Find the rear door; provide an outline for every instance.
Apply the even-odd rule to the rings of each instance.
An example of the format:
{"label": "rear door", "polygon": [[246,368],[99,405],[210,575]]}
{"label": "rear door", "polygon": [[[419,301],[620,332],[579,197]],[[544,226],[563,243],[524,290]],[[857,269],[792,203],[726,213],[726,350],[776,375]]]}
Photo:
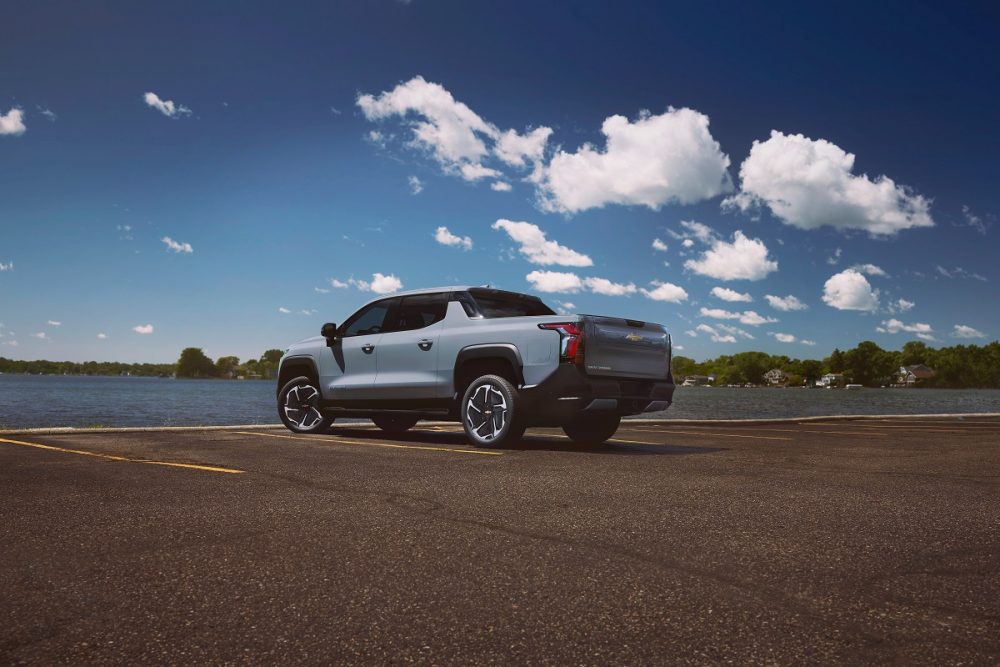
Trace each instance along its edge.
{"label": "rear door", "polygon": [[448,295],[444,293],[406,296],[401,297],[397,306],[391,311],[378,345],[375,385],[375,396],[380,399],[392,400],[433,398],[441,394],[440,389],[442,382],[438,367],[439,341],[448,303]]}
{"label": "rear door", "polygon": [[367,305],[349,318],[340,328],[340,333],[326,353],[321,355],[320,374],[325,397],[337,401],[352,401],[371,400],[375,391],[375,382],[377,350],[388,315],[399,298],[389,298]]}

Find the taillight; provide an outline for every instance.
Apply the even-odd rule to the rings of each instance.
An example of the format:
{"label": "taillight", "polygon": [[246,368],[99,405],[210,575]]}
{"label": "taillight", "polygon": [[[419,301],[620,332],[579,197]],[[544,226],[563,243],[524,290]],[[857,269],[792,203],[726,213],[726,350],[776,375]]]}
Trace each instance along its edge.
{"label": "taillight", "polygon": [[582,365],[584,361],[584,337],[583,332],[578,323],[571,322],[563,323],[547,323],[538,325],[540,329],[555,330],[560,334],[560,361]]}

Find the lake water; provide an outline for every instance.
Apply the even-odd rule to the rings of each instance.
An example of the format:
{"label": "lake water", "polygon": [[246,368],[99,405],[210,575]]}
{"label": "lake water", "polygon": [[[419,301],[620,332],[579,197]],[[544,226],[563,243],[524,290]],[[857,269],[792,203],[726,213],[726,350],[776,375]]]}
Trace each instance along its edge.
{"label": "lake water", "polygon": [[[224,425],[277,423],[274,382],[261,381],[187,380],[123,377],[32,376],[0,374],[0,428],[54,427]],[[675,404],[668,411],[649,416],[692,419],[776,418],[847,414],[904,414],[1000,412],[1000,390],[868,389],[863,390],[684,388],[675,391]]]}

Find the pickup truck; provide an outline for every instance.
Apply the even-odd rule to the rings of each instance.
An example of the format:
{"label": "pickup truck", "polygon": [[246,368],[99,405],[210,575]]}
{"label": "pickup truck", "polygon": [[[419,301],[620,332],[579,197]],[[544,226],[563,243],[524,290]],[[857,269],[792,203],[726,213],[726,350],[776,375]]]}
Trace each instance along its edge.
{"label": "pickup truck", "polygon": [[298,433],[323,433],[339,417],[368,418],[389,434],[401,434],[422,419],[460,421],[471,443],[483,447],[500,447],[517,441],[530,426],[561,427],[574,442],[597,444],[613,437],[623,416],[663,410],[671,404],[675,386],[671,370],[671,337],[662,325],[635,320],[591,315],[559,315],[534,296],[483,287],[458,286],[405,292],[370,301],[339,325],[324,323],[320,335],[289,346],[280,362],[277,398],[279,417],[288,429]]}

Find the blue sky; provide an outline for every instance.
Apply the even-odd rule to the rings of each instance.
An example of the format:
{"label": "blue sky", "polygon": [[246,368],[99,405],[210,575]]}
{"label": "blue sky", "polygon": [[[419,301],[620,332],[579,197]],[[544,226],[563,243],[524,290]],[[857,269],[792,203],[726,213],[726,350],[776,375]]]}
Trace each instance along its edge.
{"label": "blue sky", "polygon": [[998,336],[996,191],[998,74],[997,10],[971,4],[959,8],[911,3],[804,8],[798,3],[768,4],[491,3],[377,1],[271,4],[17,2],[6,9],[0,39],[0,355],[17,358],[172,361],[186,345],[244,358],[313,334],[384,290],[470,282],[536,293],[556,307],[663,322],[685,354],[699,359],[749,349],[815,357],[869,338],[890,349],[921,335],[935,344],[984,343]]}

